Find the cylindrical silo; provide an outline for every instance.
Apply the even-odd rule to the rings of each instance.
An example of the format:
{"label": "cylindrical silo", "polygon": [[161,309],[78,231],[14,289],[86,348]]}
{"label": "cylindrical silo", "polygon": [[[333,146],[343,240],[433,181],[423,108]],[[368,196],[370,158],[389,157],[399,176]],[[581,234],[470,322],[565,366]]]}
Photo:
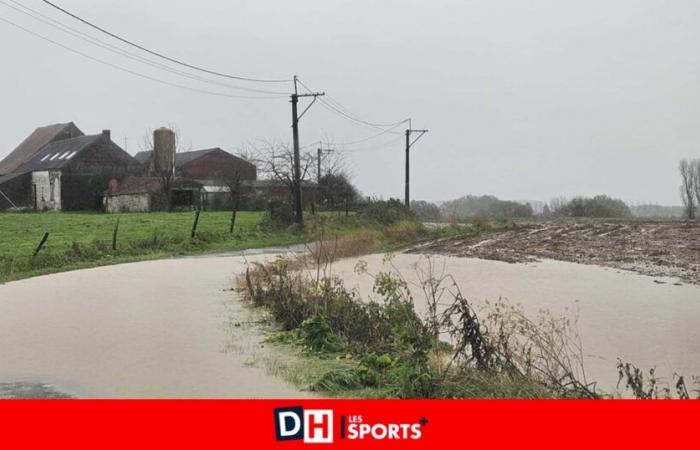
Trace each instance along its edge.
{"label": "cylindrical silo", "polygon": [[153,156],[154,168],[156,174],[161,175],[172,174],[174,170],[175,154],[175,133],[170,129],[162,127],[155,130],[153,138],[154,152]]}

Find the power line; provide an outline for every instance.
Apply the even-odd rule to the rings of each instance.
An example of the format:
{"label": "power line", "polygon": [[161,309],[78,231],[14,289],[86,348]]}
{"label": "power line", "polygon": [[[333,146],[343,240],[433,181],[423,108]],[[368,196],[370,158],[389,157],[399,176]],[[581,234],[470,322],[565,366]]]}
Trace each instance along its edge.
{"label": "power line", "polygon": [[59,30],[94,45],[138,62],[178,75],[194,80],[232,89],[264,94],[277,95],[286,95],[286,92],[264,90],[237,86],[217,81],[212,80],[179,70],[169,66],[156,62],[103,41],[83,32],[70,27],[56,20],[18,2],[14,0],[8,0],[13,3],[28,11],[22,10],[1,0],[0,3],[12,9]]}
{"label": "power line", "polygon": [[[300,147],[302,150],[322,144],[331,145],[340,147],[344,147],[351,146],[369,141],[377,138],[391,132],[395,129],[402,125],[400,122],[399,124],[375,134],[357,140],[351,141],[338,142],[328,139],[315,141],[309,144]],[[402,133],[391,133],[394,134],[398,134],[402,136]],[[397,140],[399,138],[391,140],[392,142]]]}
{"label": "power line", "polygon": [[[321,98],[319,101],[324,108],[341,116],[357,124],[364,125],[364,126],[384,131],[387,126],[391,127],[400,125],[409,121],[409,119],[405,119],[397,122],[382,124],[370,122],[362,119],[358,116],[350,112],[336,100],[333,100],[341,106],[339,107]],[[298,80],[299,84],[304,87],[307,91],[311,92],[311,89],[300,80]],[[345,108],[345,111],[341,108]],[[394,132],[392,133],[399,134]]]}
{"label": "power line", "polygon": [[397,124],[392,127],[382,131],[376,134],[360,139],[353,141],[349,141],[333,144],[339,146],[350,146],[369,141],[376,138],[388,133],[395,134],[398,133],[390,133],[395,129],[402,125],[405,122],[402,122]]}
{"label": "power line", "polygon": [[58,5],[47,0],[41,0],[46,4],[92,28],[97,30],[111,37],[145,52],[179,65],[213,75],[243,81],[270,83],[281,83],[292,82],[292,79],[267,79],[253,78],[227,74],[222,72],[219,72],[191,64],[150,49],[129,40],[107,30],[65,9]]}
{"label": "power line", "polygon": [[365,127],[377,130],[384,130],[384,128],[355,118],[349,115],[338,109],[332,105],[326,102],[321,100],[320,105],[329,111],[337,114],[341,117],[345,118],[354,123]]}
{"label": "power line", "polygon": [[398,142],[402,141],[404,137],[400,135],[395,137],[392,139],[378,144],[364,147],[348,148],[343,148],[343,144],[337,144],[330,141],[323,142],[327,145],[333,145],[341,151],[351,153],[356,153],[372,151],[373,152],[390,149],[390,146]]}
{"label": "power line", "polygon": [[387,123],[377,123],[365,121],[361,119],[358,115],[353,113],[346,107],[337,100],[331,96],[328,96],[326,100],[330,101],[333,104],[338,108],[342,110],[350,116],[354,117],[355,119],[364,123],[368,125],[380,127],[388,127],[405,123],[409,119],[405,119],[397,122]]}
{"label": "power line", "polygon": [[51,43],[71,52],[79,55],[96,62],[133,75],[162,84],[204,94],[225,97],[241,99],[276,99],[285,97],[287,96],[243,96],[205,90],[182,85],[146,75],[117,65],[74,49],[68,46],[54,40],[41,35],[31,30],[8,20],[4,18],[0,17],[1,21],[21,30],[38,38]]}

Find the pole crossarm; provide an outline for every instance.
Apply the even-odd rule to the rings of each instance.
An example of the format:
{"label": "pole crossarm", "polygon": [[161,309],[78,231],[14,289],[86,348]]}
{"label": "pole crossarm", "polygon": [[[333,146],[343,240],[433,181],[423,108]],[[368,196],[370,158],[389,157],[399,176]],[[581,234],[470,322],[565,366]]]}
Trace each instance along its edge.
{"label": "pole crossarm", "polygon": [[418,133],[418,136],[411,142],[410,142],[409,146],[413,146],[416,142],[428,132],[430,131],[426,129],[424,130],[409,130],[409,133]]}
{"label": "pole crossarm", "polygon": [[311,107],[316,101],[319,96],[323,96],[326,94],[322,92],[321,93],[307,94],[297,95],[297,97],[313,97],[313,99],[311,103],[307,106],[297,118],[297,123]]}

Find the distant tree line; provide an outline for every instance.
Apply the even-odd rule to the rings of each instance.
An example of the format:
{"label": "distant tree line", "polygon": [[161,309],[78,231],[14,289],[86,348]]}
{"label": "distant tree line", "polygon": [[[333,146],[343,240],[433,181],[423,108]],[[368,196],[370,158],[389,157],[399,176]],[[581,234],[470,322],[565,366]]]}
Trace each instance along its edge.
{"label": "distant tree line", "polygon": [[666,206],[655,204],[639,204],[637,205],[629,205],[630,208],[634,217],[645,218],[680,218],[684,216],[684,208],[680,206]]}
{"label": "distant tree line", "polygon": [[599,195],[594,197],[576,197],[569,200],[562,198],[553,199],[550,204],[545,206],[543,216],[557,217],[602,218],[628,218],[633,216],[631,209],[624,201],[604,195]]}
{"label": "distant tree line", "polygon": [[[457,220],[465,220],[475,218],[489,218],[502,219],[529,218],[535,216],[531,203],[501,200],[491,195],[476,196],[468,195],[457,199],[445,202],[440,205],[424,201],[411,201],[411,210],[420,220],[430,222]],[[580,196],[569,199],[562,197],[556,198],[544,205],[541,213],[542,217],[618,218],[643,217],[672,217],[678,214],[677,209],[652,205],[642,205],[632,208],[623,201],[604,195],[599,195],[592,197],[584,197]]]}
{"label": "distant tree line", "polygon": [[411,201],[411,209],[420,220],[427,221],[463,220],[480,217],[500,219],[533,217],[533,207],[528,203],[520,203],[513,201],[501,200],[494,196],[490,195],[476,196],[468,195],[457,199],[445,202],[439,206],[425,201]]}
{"label": "distant tree line", "polygon": [[679,169],[681,180],[680,193],[684,208],[685,217],[689,219],[694,219],[698,217],[700,210],[700,159],[684,159],[679,162]]}

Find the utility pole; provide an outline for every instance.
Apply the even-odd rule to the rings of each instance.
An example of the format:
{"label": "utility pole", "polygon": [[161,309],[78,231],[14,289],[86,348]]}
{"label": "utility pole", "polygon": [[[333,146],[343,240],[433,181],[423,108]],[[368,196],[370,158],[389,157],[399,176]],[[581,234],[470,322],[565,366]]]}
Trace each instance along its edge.
{"label": "utility pole", "polygon": [[[293,143],[294,151],[294,190],[295,222],[303,226],[302,188],[301,183],[300,151],[298,122],[314,103],[318,96],[322,96],[326,93],[318,93],[298,94],[297,85],[297,77],[295,74],[294,79],[294,92],[291,96],[292,110]],[[297,106],[300,97],[313,97],[312,101],[299,116]]]}
{"label": "utility pole", "polygon": [[[416,129],[412,129],[410,119],[409,121],[409,128],[405,130],[405,139],[406,137],[405,147],[405,207],[410,209],[410,149],[423,135],[430,130],[424,129],[420,130]],[[411,137],[414,132],[419,135],[411,142]]]}

